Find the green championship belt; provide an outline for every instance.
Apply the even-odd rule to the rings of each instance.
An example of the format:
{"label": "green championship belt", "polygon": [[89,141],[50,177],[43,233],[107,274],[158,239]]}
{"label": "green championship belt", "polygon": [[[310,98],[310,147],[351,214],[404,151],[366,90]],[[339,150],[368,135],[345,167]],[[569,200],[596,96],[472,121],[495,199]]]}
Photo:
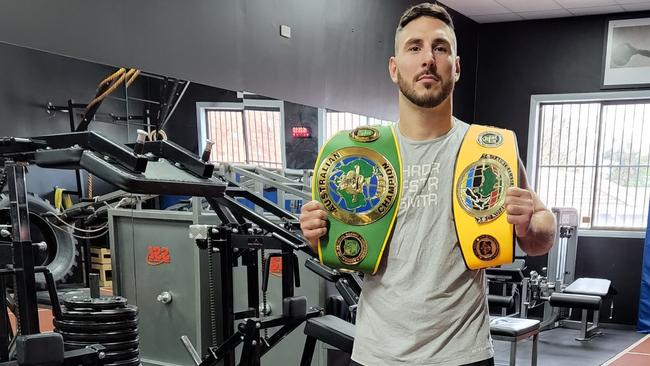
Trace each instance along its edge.
{"label": "green championship belt", "polygon": [[477,269],[495,266],[512,262],[514,258],[514,226],[509,224],[505,212],[505,199],[507,188],[517,186],[518,174],[518,157],[516,136],[512,131],[480,125],[471,125],[465,136],[457,157],[454,176],[453,205],[454,220],[461,250],[468,269]]}
{"label": "green championship belt", "polygon": [[333,268],[343,268],[374,274],[377,270],[385,247],[391,235],[399,206],[401,186],[401,161],[396,137],[392,127],[382,126],[366,126],[357,128],[351,132],[343,131],[336,134],[322,148],[315,165],[313,177],[313,198],[322,203],[328,215],[329,226],[327,234],[319,239],[319,257],[322,263]]}

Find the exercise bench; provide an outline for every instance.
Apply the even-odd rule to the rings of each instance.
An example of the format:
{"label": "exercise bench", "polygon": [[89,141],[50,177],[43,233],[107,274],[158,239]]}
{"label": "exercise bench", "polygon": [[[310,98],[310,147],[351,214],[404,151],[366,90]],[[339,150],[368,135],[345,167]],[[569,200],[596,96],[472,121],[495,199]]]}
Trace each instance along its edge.
{"label": "exercise bench", "polygon": [[[568,286],[561,292],[552,293],[549,299],[550,307],[558,308],[581,309],[582,313],[581,321],[570,320],[558,320],[558,315],[554,316],[554,322],[559,321],[559,325],[569,328],[580,330],[580,335],[574,339],[581,341],[589,341],[594,337],[601,334],[599,326],[599,313],[602,299],[615,293],[611,285],[611,281],[606,279],[594,278],[579,278]],[[589,310],[593,310],[593,317],[592,322],[588,322],[588,314]],[[549,324],[553,326],[556,324]]]}

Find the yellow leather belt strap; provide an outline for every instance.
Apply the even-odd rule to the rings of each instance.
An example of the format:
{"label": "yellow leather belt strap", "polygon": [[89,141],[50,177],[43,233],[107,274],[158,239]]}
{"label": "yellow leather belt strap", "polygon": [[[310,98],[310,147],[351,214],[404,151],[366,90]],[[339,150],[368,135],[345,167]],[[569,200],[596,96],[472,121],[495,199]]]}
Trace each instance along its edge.
{"label": "yellow leather belt strap", "polygon": [[487,126],[471,125],[465,136],[457,158],[454,174],[454,184],[452,196],[455,226],[465,263],[469,269],[479,269],[510,263],[514,260],[514,226],[509,224],[505,212],[505,197],[507,188],[518,185],[518,158],[516,137],[513,131]]}

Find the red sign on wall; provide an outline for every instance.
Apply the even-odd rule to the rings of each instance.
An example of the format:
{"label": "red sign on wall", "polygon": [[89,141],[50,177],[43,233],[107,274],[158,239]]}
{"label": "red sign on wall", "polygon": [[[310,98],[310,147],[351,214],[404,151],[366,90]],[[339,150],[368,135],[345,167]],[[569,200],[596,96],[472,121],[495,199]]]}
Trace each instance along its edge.
{"label": "red sign on wall", "polygon": [[154,246],[148,246],[148,253],[146,260],[147,264],[154,266],[164,264],[170,264],[171,259],[168,247]]}

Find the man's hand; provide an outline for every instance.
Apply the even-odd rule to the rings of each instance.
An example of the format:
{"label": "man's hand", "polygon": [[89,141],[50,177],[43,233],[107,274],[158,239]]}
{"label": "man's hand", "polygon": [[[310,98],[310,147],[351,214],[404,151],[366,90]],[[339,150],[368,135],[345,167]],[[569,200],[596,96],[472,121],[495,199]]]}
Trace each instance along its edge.
{"label": "man's hand", "polygon": [[535,256],[542,255],[548,252],[553,244],[555,233],[555,217],[545,206],[533,191],[521,188],[511,187],[506,192],[505,204],[508,223],[513,224],[519,246],[529,255]]}
{"label": "man's hand", "polygon": [[515,229],[516,237],[521,238],[526,236],[528,232],[532,217],[535,211],[535,207],[534,203],[533,194],[528,190],[516,187],[511,187],[506,192],[505,204],[508,223],[513,224]]}
{"label": "man's hand", "polygon": [[311,201],[302,206],[301,213],[299,219],[302,232],[304,236],[308,241],[310,246],[316,254],[318,251],[318,239],[327,233],[327,214],[322,204],[316,201]]}

